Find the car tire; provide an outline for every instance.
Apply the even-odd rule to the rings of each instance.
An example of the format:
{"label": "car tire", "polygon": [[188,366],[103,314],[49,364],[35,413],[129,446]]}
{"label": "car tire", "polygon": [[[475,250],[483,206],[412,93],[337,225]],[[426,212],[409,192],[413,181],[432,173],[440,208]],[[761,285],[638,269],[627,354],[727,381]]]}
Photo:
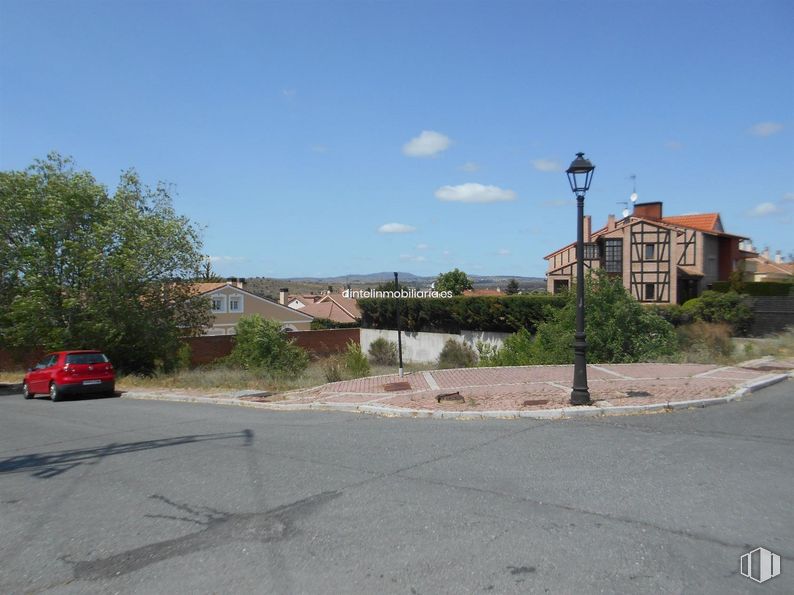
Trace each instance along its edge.
{"label": "car tire", "polygon": [[57,402],[62,400],[62,396],[56,384],[53,381],[50,385],[50,390],[49,392],[50,398],[53,402]]}
{"label": "car tire", "polygon": [[27,382],[23,382],[22,390],[24,399],[29,400],[27,399],[31,399],[34,397],[34,393],[30,392],[29,389]]}

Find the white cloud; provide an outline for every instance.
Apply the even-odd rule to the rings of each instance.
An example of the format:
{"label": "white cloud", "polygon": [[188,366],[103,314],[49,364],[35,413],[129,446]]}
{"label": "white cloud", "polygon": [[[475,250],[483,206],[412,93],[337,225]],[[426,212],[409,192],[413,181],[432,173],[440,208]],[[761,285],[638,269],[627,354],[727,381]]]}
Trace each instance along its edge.
{"label": "white cloud", "polygon": [[789,192],[784,194],[782,200],[785,201],[794,201],[794,192]]}
{"label": "white cloud", "polygon": [[413,157],[429,157],[434,156],[447,149],[451,144],[451,140],[446,136],[438,132],[425,130],[420,133],[420,135],[412,139],[404,145],[402,150],[405,155]]}
{"label": "white cloud", "polygon": [[748,215],[752,217],[761,217],[780,213],[782,211],[778,206],[771,202],[762,202],[749,211]]}
{"label": "white cloud", "polygon": [[459,169],[465,172],[473,173],[479,171],[481,167],[478,163],[469,161],[460,166]]}
{"label": "white cloud", "polygon": [[421,243],[416,246],[417,251],[418,250],[425,250],[429,248],[429,245],[425,243]]}
{"label": "white cloud", "polygon": [[547,159],[537,159],[532,161],[532,165],[536,170],[544,172],[557,172],[562,171],[562,166],[558,161]]}
{"label": "white cloud", "polygon": [[400,257],[401,260],[415,262],[422,262],[426,261],[426,257],[422,255],[401,254]]}
{"label": "white cloud", "polygon": [[507,249],[503,248],[501,248],[497,251],[497,255],[502,256],[506,256],[511,254],[511,251]]}
{"label": "white cloud", "polygon": [[756,136],[765,137],[770,136],[779,132],[783,129],[783,125],[777,122],[766,121],[768,122],[761,122],[756,124],[750,128],[750,133]]}
{"label": "white cloud", "polygon": [[227,263],[242,262],[247,260],[247,257],[241,256],[214,256],[210,255],[209,259],[211,263]]}
{"label": "white cloud", "polygon": [[444,250],[442,253],[443,256],[449,256],[451,255],[451,251],[449,250]]}
{"label": "white cloud", "polygon": [[502,201],[511,201],[515,199],[516,195],[514,191],[508,189],[504,189],[491,185],[484,185],[477,183],[467,183],[455,186],[443,186],[435,191],[435,196],[442,201],[454,201],[468,203],[488,203]]}
{"label": "white cloud", "polygon": [[416,231],[416,228],[412,226],[400,223],[386,223],[379,227],[378,230],[379,233],[408,233]]}
{"label": "white cloud", "polygon": [[683,144],[680,142],[675,140],[671,140],[666,142],[664,146],[668,149],[674,151],[675,151],[679,150],[683,148]]}

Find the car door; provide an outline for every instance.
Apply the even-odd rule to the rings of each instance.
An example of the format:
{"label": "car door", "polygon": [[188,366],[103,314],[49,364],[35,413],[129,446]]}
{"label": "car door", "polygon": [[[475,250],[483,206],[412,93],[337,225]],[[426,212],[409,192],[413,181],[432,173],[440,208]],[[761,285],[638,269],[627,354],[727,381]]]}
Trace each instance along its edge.
{"label": "car door", "polygon": [[29,377],[29,391],[36,393],[41,393],[49,391],[49,375],[48,368],[56,361],[57,357],[55,354],[50,354],[46,356],[32,368]]}

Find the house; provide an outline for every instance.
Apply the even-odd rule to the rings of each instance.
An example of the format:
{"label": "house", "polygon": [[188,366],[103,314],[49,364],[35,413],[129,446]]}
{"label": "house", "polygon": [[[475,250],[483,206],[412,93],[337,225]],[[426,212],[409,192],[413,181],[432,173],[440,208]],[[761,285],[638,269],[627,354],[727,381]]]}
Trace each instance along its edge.
{"label": "house", "polygon": [[326,293],[321,295],[314,294],[297,296],[287,296],[288,290],[283,288],[280,292],[280,302],[292,308],[316,318],[327,319],[339,323],[351,324],[359,322],[361,315],[356,299],[345,297],[341,294]]}
{"label": "house", "polygon": [[750,245],[747,252],[748,256],[744,262],[744,269],[743,280],[750,282],[762,281],[767,282],[790,282],[794,281],[794,262],[788,262],[784,261],[780,249],[775,253],[774,260],[770,258],[769,248],[765,248],[763,252],[757,254]]}
{"label": "house", "polygon": [[241,316],[247,315],[258,314],[264,318],[281,323],[283,329],[292,331],[299,330],[310,330],[311,326],[312,316],[258,296],[244,289],[241,282],[225,282],[221,283],[195,283],[194,287],[197,294],[211,299],[213,318],[211,326],[205,331],[204,336],[223,335],[232,335],[236,333],[236,326]]}
{"label": "house", "polygon": [[[693,214],[663,217],[662,202],[636,203],[632,215],[616,221],[614,215],[609,215],[607,225],[592,233],[590,216],[584,217],[584,265],[586,269],[601,268],[622,279],[624,287],[640,302],[658,304],[680,303],[697,296],[716,281],[728,281],[731,274],[748,254],[740,250],[740,242],[748,238],[725,232],[718,213]],[[547,286],[549,293],[559,293],[570,288],[576,277],[576,243],[573,242],[543,257],[548,261]]]}

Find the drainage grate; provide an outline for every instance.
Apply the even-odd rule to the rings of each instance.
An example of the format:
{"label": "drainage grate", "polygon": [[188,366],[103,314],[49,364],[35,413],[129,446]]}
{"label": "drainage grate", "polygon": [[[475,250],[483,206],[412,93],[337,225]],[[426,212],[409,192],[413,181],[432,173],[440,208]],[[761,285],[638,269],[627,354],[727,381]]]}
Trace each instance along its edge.
{"label": "drainage grate", "polygon": [[523,406],[527,406],[544,405],[548,403],[550,401],[547,399],[535,399],[533,400],[526,400],[523,402]]}
{"label": "drainage grate", "polygon": [[393,392],[407,390],[411,390],[411,386],[409,382],[394,382],[388,383],[383,385],[384,390],[388,392]]}

